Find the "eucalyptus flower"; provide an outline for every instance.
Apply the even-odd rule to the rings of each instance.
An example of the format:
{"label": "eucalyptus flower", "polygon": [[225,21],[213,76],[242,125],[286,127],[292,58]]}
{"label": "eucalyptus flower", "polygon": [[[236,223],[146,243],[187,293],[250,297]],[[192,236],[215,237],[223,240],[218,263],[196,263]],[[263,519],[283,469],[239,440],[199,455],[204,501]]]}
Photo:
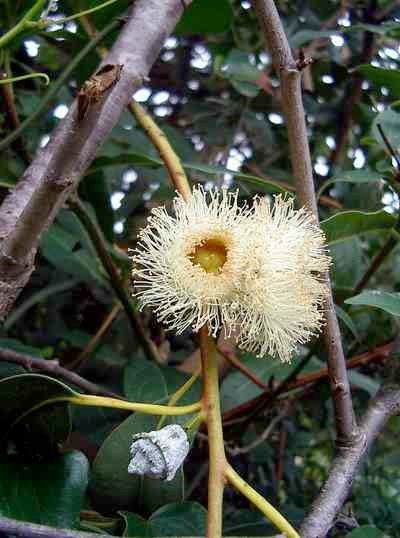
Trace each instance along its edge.
{"label": "eucalyptus flower", "polygon": [[140,232],[137,246],[133,254],[133,275],[134,293],[141,307],[150,307],[162,323],[179,334],[189,328],[197,331],[205,324],[214,337],[222,327],[227,335],[234,334],[239,347],[261,356],[268,354],[277,356],[283,361],[289,361],[297,345],[305,342],[321,328],[323,317],[322,307],[327,291],[321,275],[328,269],[330,260],[326,253],[324,236],[310,213],[305,209],[295,210],[292,201],[279,196],[272,199],[255,197],[251,206],[238,204],[238,193],[214,189],[208,192],[198,185],[187,202],[178,195],[173,202],[174,215],[170,215],[165,207],[153,208],[146,227]]}

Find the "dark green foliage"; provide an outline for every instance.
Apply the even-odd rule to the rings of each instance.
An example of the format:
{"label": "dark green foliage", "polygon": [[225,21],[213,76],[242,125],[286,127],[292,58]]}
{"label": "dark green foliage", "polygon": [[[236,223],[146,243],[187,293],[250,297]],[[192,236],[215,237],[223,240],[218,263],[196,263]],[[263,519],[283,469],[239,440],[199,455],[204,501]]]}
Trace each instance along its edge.
{"label": "dark green foliage", "polygon": [[[392,2],[351,2],[339,22],[326,26],[342,4],[338,1],[281,1],[277,2],[291,46],[298,57],[300,46],[315,59],[304,81],[304,98],[322,228],[326,234],[332,259],[331,275],[346,357],[351,358],[395,338],[400,310],[400,263],[398,247],[394,247],[360,293],[353,293],[368,267],[390,237],[399,238],[393,230],[398,218],[398,177],[380,126],[395,151],[400,151],[399,69],[399,6],[379,17]],[[127,473],[132,434],[157,428],[158,418],[98,408],[72,408],[60,402],[35,409],[37,405],[52,397],[72,394],[70,387],[50,377],[29,373],[22,366],[0,361],[0,515],[59,527],[108,532],[121,536],[203,536],[205,531],[207,442],[197,437],[183,469],[171,483],[137,478]],[[278,83],[249,2],[236,0],[195,0],[166,44],[138,98],[142,100],[176,150],[191,181],[220,185],[227,180],[243,200],[257,194],[295,195]],[[164,403],[195,369],[189,358],[197,348],[196,338],[190,333],[178,336],[166,332],[147,311],[140,317],[165,362],[162,366],[146,359],[122,308],[90,351],[88,347],[118,300],[94,245],[75,212],[63,206],[42,238],[34,274],[0,331],[0,347],[58,362],[130,401]],[[247,452],[230,457],[233,467],[298,527],[327,476],[334,451],[334,413],[326,377],[316,384],[296,386],[290,405],[285,394],[246,421],[226,425],[225,433],[228,449],[251,445],[285,407],[285,413],[267,439]],[[127,110],[97,155],[79,186],[79,195],[104,235],[108,249],[128,289],[131,264],[127,254],[153,205],[169,204],[175,194],[160,156]],[[96,69],[99,59],[93,48],[63,81],[60,76],[90,40],[78,20],[64,27],[26,33],[13,40],[1,61],[17,77],[33,70],[49,74],[53,96],[38,78],[14,85],[15,107],[22,122],[43,107],[42,112],[0,156],[0,200],[25,171],[28,159],[46,139],[86,78]],[[352,514],[361,526],[355,530],[338,524],[330,535],[352,538],[400,537],[400,450],[398,444],[400,421],[395,416],[369,455],[342,512]],[[327,357],[322,342],[316,339],[301,348],[290,365],[245,355],[240,359],[266,386],[275,387],[307,357],[299,377],[324,369]],[[276,530],[240,496],[226,488],[224,522],[226,536],[272,536]],[[357,414],[362,414],[383,378],[382,363],[373,360],[349,373]],[[227,369],[221,387],[223,412],[260,396],[264,390],[234,369]],[[0,1],[1,31],[13,27],[33,1]],[[94,25],[101,30],[114,18],[123,16],[131,2],[121,0],[90,16]],[[352,119],[338,160],[332,150],[340,141],[340,127],[346,123],[346,105],[360,76],[364,82],[351,108]],[[59,0],[58,12],[67,16],[100,3],[95,0]],[[0,98],[0,136],[3,141],[13,129],[4,100]],[[200,397],[201,388],[198,381],[179,403],[192,403]],[[362,54],[367,31],[373,42],[370,56]],[[114,29],[103,42],[109,48],[118,33]],[[37,45],[37,55],[28,55]],[[184,424],[188,416],[175,420]]]}

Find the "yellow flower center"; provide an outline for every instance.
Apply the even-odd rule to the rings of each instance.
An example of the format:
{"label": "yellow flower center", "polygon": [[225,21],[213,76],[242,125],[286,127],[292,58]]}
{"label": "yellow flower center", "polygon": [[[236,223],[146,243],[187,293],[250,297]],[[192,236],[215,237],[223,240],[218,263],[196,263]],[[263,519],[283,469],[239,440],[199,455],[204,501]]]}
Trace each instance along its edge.
{"label": "yellow flower center", "polygon": [[227,250],[225,246],[221,241],[210,239],[195,247],[194,252],[189,257],[191,261],[194,265],[199,265],[208,273],[219,273],[227,259]]}

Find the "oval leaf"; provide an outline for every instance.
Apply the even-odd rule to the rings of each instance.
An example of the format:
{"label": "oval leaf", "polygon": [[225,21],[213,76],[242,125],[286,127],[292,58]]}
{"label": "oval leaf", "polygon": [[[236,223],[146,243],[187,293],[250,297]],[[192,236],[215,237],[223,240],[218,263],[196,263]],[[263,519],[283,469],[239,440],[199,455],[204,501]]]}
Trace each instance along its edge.
{"label": "oval leaf", "polygon": [[151,515],[147,521],[139,515],[126,512],[121,512],[122,517],[124,518],[126,526],[122,536],[144,536],[148,537],[169,536],[205,536],[205,523],[207,512],[201,505],[195,502],[185,502],[183,503],[175,503],[164,506]]}
{"label": "oval leaf", "polygon": [[373,231],[390,230],[396,222],[396,217],[383,210],[372,212],[364,212],[352,210],[338,213],[321,222],[321,227],[325,234],[328,244],[336,243],[360,234]]}
{"label": "oval leaf", "polygon": [[0,461],[0,516],[63,528],[78,528],[80,511],[83,505],[84,496],[88,481],[89,464],[85,455],[77,450],[45,463],[22,463],[14,460]]}
{"label": "oval leaf", "polygon": [[129,474],[127,470],[130,459],[130,448],[133,434],[155,430],[159,418],[148,415],[135,414],[131,416],[122,423],[109,435],[101,447],[93,463],[92,474],[90,489],[95,506],[102,510],[109,511],[111,506],[116,510],[126,510],[134,506],[146,511],[151,512],[166,503],[173,502],[183,501],[183,473],[178,473],[174,480],[166,482],[160,480],[145,478]]}
{"label": "oval leaf", "polygon": [[56,451],[59,445],[67,440],[70,432],[70,418],[68,403],[58,402],[36,409],[41,403],[62,396],[68,396],[75,393],[66,385],[52,378],[37,374],[23,374],[13,376],[0,380],[0,425],[1,437],[4,441],[10,433],[19,446],[29,451],[33,455],[49,451]]}
{"label": "oval leaf", "polygon": [[369,170],[353,170],[351,171],[344,171],[339,173],[324,183],[319,190],[317,194],[317,198],[321,197],[322,192],[326,190],[326,188],[335,183],[339,182],[343,182],[357,184],[361,184],[375,182],[382,180],[382,175],[376,172]]}
{"label": "oval leaf", "polygon": [[137,402],[145,402],[149,403],[162,402],[168,398],[168,393],[166,383],[161,369],[155,364],[147,360],[140,358],[136,358],[130,362],[124,371],[124,390],[125,394],[129,400]]}
{"label": "oval leaf", "polygon": [[365,291],[358,295],[345,300],[345,303],[353,305],[368,306],[378,308],[385,311],[390,314],[397,316],[400,316],[400,293],[392,293],[375,290],[370,291]]}

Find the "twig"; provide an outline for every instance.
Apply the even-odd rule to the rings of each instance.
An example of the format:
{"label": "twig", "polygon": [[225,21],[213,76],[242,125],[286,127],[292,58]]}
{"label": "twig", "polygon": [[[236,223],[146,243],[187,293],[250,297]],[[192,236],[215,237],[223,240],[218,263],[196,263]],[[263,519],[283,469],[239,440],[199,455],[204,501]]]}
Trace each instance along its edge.
{"label": "twig", "polygon": [[59,377],[64,380],[73,384],[91,394],[99,395],[123,399],[122,397],[95,384],[85,379],[79,375],[71,371],[66,369],[59,365],[58,360],[47,360],[34,357],[23,354],[10,349],[0,348],[0,360],[20,365],[29,370],[35,369]]}
{"label": "twig", "polygon": [[98,255],[109,276],[110,284],[124,308],[134,334],[148,357],[158,363],[162,362],[155,344],[147,334],[145,330],[131,298],[120,276],[119,272],[108,251],[106,241],[98,225],[94,221],[88,212],[84,204],[77,195],[72,195],[68,201],[69,206],[75,213],[88,233],[88,234],[96,249]]}
{"label": "twig", "polygon": [[217,350],[232,366],[238,370],[245,376],[249,379],[256,385],[265,390],[269,388],[267,384],[264,383],[250,370],[238,359],[236,357],[233,351],[224,350],[218,345]]}
{"label": "twig", "polygon": [[[15,105],[14,94],[11,84],[7,84],[3,85],[0,85],[0,94],[1,92],[3,106],[8,125],[12,129],[17,129],[20,125],[20,121],[17,109]],[[20,137],[15,140],[14,147],[16,151],[27,166],[30,162],[31,158],[25,147],[23,140]],[[8,74],[4,71],[0,71],[0,79],[8,78]]]}
{"label": "twig", "polygon": [[0,517],[0,533],[5,536],[16,536],[22,538],[109,538],[109,534],[104,535],[96,533],[91,533],[54,528],[47,526],[19,521],[4,517]]}
{"label": "twig", "polygon": [[230,448],[226,445],[226,450],[229,454],[233,456],[242,455],[250,452],[258,446],[263,443],[268,439],[272,432],[279,423],[287,414],[289,410],[289,406],[287,404],[280,412],[277,416],[274,417],[265,429],[257,438],[247,445],[239,447],[234,448]]}
{"label": "twig", "polygon": [[400,413],[400,368],[399,363],[400,340],[398,337],[393,346],[393,355],[388,364],[388,377],[375,397],[371,402],[359,426],[360,436],[347,450],[340,450],[334,460],[329,473],[328,478],[301,527],[301,538],[317,538],[326,536],[333,523],[334,519],[350,492],[354,478],[358,470],[361,461],[374,441],[384,428],[388,420],[392,416]]}
{"label": "twig", "polygon": [[[274,183],[286,190],[290,192],[296,192],[296,187],[293,185],[286,182],[281,181],[277,181],[277,180],[263,173],[257,165],[252,163],[246,164],[246,168],[247,168],[254,173],[260,177],[268,181],[269,180],[273,179]],[[328,207],[335,209],[343,209],[343,204],[337,200],[329,196],[321,195],[319,199],[320,203]]]}
{"label": "twig", "polygon": [[100,340],[112,324],[115,319],[122,308],[119,302],[118,304],[114,305],[111,311],[107,315],[101,324],[95,335],[94,334],[87,345],[73,362],[68,364],[69,369],[73,369],[82,366],[83,362],[91,355],[98,345]]}
{"label": "twig", "polygon": [[[296,188],[300,203],[309,208],[318,221],[318,212],[313,179],[313,173],[301,89],[301,73],[293,57],[277,10],[273,0],[253,0],[256,10],[276,71],[280,77],[283,111],[286,118],[288,133],[290,154],[294,176],[296,181]],[[329,275],[326,275],[326,282],[329,292],[325,308],[326,325],[324,334],[328,353],[328,362],[330,374],[331,388],[335,409],[337,440],[340,444],[349,442],[356,434],[356,421],[354,413],[338,321],[336,316]]]}
{"label": "twig", "polygon": [[138,122],[146,132],[149,138],[156,148],[168,171],[171,181],[177,190],[186,201],[191,195],[191,189],[185,172],[179,158],[173,149],[166,136],[156,123],[140,104],[133,101],[129,105],[129,109],[133,114]]}
{"label": "twig", "polygon": [[[386,360],[390,354],[393,346],[393,342],[389,342],[378,346],[372,350],[349,359],[346,364],[348,369],[351,369],[368,364],[372,362],[380,362]],[[264,405],[266,400],[271,397],[272,391],[268,391],[255,398],[244,403],[224,413],[223,418],[224,423],[228,422],[240,416],[246,415],[262,403]],[[323,368],[317,371],[300,377],[285,385],[285,393],[307,385],[315,383],[329,376],[327,368]]]}
{"label": "twig", "polygon": [[0,209],[0,317],[5,317],[18,295],[29,279],[34,267],[34,259],[41,234],[53,220],[58,210],[90,165],[99,146],[107,136],[118,120],[121,113],[133,94],[142,84],[166,39],[173,30],[183,11],[180,0],[136,0],[131,7],[125,24],[105,61],[107,64],[124,66],[119,80],[100,101],[91,107],[83,121],[78,122],[76,114],[77,106],[76,102],[71,106],[69,114],[60,122],[47,146],[39,152],[32,163],[18,183],[18,187],[5,199]]}

